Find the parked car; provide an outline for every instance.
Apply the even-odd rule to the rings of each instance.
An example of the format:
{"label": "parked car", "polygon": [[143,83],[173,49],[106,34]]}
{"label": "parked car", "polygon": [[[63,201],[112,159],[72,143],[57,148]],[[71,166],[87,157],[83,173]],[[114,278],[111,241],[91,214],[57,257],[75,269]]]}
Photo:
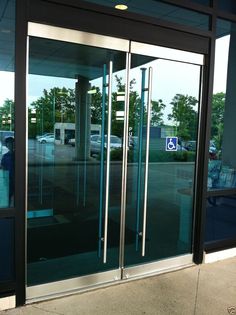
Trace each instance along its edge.
{"label": "parked car", "polygon": [[75,146],[75,138],[72,138],[68,140],[68,144],[72,146]]}
{"label": "parked car", "polygon": [[46,135],[48,136],[40,137],[38,140],[39,142],[43,144],[44,143],[54,143],[55,139],[54,135]]}
{"label": "parked car", "polygon": [[54,133],[45,133],[42,135],[37,135],[36,138],[38,141],[41,137],[42,138],[49,136],[54,136]]}
{"label": "parked car", "polygon": [[[95,154],[99,154],[101,149],[101,143],[102,139],[100,135],[92,135],[90,139],[90,145],[91,155]],[[111,150],[114,150],[122,147],[122,143],[121,139],[118,136],[112,135],[110,137],[110,146]],[[107,148],[107,135],[105,135],[104,147]]]}

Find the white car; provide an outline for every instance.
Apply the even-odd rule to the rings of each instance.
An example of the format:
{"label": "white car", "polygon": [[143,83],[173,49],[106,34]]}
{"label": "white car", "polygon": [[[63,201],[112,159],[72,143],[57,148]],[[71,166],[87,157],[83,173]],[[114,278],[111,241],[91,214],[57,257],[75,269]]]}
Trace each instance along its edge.
{"label": "white car", "polygon": [[45,133],[42,135],[38,135],[36,136],[36,140],[40,140],[38,139],[46,137],[48,136],[52,136],[51,135],[53,136],[55,134],[51,133]]}
{"label": "white car", "polygon": [[[92,135],[90,139],[90,147],[91,155],[100,153],[101,149],[101,141],[102,139],[100,135]],[[117,149],[122,147],[122,143],[121,139],[118,136],[112,135],[110,137],[110,146],[111,150]],[[107,136],[105,135],[104,147],[106,148],[107,146]]]}
{"label": "white car", "polygon": [[42,137],[38,139],[38,142],[43,143],[41,144],[46,143],[54,143],[55,142],[55,138],[54,135],[48,135],[43,137]]}

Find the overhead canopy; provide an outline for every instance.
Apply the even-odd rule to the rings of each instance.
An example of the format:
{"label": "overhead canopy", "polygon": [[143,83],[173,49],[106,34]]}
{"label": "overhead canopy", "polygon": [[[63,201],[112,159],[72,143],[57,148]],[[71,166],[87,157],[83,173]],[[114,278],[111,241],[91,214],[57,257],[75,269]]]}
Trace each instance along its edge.
{"label": "overhead canopy", "polygon": [[[31,38],[30,63],[30,73],[52,76],[71,78],[81,75],[91,79],[102,76],[102,66],[110,58],[114,59],[115,72],[124,68],[123,53],[114,51],[108,55],[108,51],[104,49],[89,48],[85,46],[69,44],[64,42],[59,42],[42,39]],[[14,71],[15,37],[15,0],[0,0],[0,71]],[[156,17],[164,19],[167,16],[174,16],[180,22],[187,18],[195,28],[198,20],[191,16],[186,16],[185,11],[180,8],[165,4],[155,1],[155,7],[158,8],[158,15]],[[128,0],[129,7],[139,13],[148,15],[152,14],[155,18],[155,11],[151,5],[149,7],[147,0]],[[217,29],[217,38],[230,34],[232,30],[233,23],[228,21],[218,20]],[[107,6],[114,7],[114,1],[100,0],[91,0],[87,1]],[[143,60],[135,61],[132,66],[137,66],[152,60],[150,57],[143,57]]]}

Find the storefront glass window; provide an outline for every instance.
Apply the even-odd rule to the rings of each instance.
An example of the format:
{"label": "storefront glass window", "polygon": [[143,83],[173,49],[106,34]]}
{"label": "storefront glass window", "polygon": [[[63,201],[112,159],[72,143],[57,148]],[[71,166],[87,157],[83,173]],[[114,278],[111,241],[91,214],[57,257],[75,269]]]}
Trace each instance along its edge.
{"label": "storefront glass window", "polygon": [[[179,24],[186,25],[190,27],[194,27],[203,30],[209,30],[209,16],[205,14],[200,13],[186,9],[160,1],[147,0],[143,1],[130,0],[128,1],[122,1],[122,7],[119,9],[128,12],[132,12],[160,19]],[[113,1],[99,0],[87,0],[85,1],[110,7],[115,9],[116,8],[118,9],[116,5]],[[204,2],[205,3],[210,2],[205,0],[197,0],[196,2],[200,3]]]}
{"label": "storefront glass window", "polygon": [[235,102],[236,96],[235,84],[236,76],[236,24],[222,20],[218,20],[217,25],[217,33],[215,55],[215,65],[211,125],[211,138],[209,146],[208,185],[208,195],[206,207],[206,230],[205,239],[206,243],[210,244],[221,241],[228,241],[236,238],[236,201],[235,197],[236,177],[236,150],[235,143],[236,126],[235,122],[236,112]]}
{"label": "storefront glass window", "polygon": [[0,78],[1,85],[0,96],[0,208],[6,208],[14,206],[14,69],[15,21],[15,0],[4,0],[0,2]]}
{"label": "storefront glass window", "polygon": [[218,8],[229,13],[231,13],[235,14],[236,12],[236,4],[235,0],[219,0],[218,6],[220,7]]}
{"label": "storefront glass window", "polygon": [[11,281],[15,280],[14,279],[14,219],[12,218],[2,218],[4,219],[0,219],[0,259],[1,263],[0,272],[0,286],[2,282]]}
{"label": "storefront glass window", "polygon": [[217,34],[216,45],[215,62],[214,85],[212,105],[211,134],[211,138],[209,146],[208,190],[225,189],[236,187],[236,149],[234,143],[234,136],[236,131],[235,116],[236,118],[235,100],[236,96],[235,85],[236,61],[235,57],[236,51],[236,25],[227,21],[219,20],[217,24]]}

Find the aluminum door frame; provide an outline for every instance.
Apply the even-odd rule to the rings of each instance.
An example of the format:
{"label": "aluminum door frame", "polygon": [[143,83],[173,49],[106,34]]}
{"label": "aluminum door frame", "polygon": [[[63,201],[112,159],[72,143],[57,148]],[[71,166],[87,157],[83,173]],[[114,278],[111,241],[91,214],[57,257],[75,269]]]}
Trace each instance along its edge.
{"label": "aluminum door frame", "polygon": [[[118,283],[126,279],[142,277],[185,267],[193,264],[193,255],[189,254],[163,260],[125,268],[124,263],[124,237],[125,223],[126,201],[127,161],[128,147],[128,129],[129,123],[128,119],[129,103],[129,84],[130,60],[133,53],[192,64],[200,65],[204,65],[204,55],[155,45],[146,44],[119,38],[80,31],[59,27],[52,26],[39,23],[28,22],[28,36],[37,37],[96,47],[121,51],[127,53],[126,64],[126,78],[125,111],[124,136],[122,170],[122,183],[121,212],[120,249],[119,268],[109,271],[97,273],[65,280],[27,287],[26,281],[26,299],[27,303],[38,300],[43,300],[58,296],[71,294],[83,290],[87,290],[99,286],[105,286],[114,283]],[[26,164],[26,173],[29,167]],[[27,259],[25,264],[27,270]]]}
{"label": "aluminum door frame", "polygon": [[[195,65],[200,67],[199,90],[199,113],[198,124],[197,145],[197,149],[199,146],[199,129],[201,120],[202,112],[202,102],[203,86],[202,81],[205,62],[205,57],[203,54],[184,51],[177,49],[170,48],[154,45],[131,41],[130,46],[130,54],[141,54],[139,55],[154,57],[167,60]],[[169,271],[175,270],[193,265],[193,253],[189,253],[178,256],[159,260],[152,262],[125,267],[123,259],[123,264],[121,265],[122,275],[122,279],[137,278]],[[193,222],[195,218],[196,190],[196,177],[198,166],[198,152],[197,152],[195,168],[194,187]],[[124,217],[126,208],[124,206]],[[124,247],[121,248],[125,251]],[[125,225],[125,221],[124,223],[121,225]],[[123,257],[125,255],[123,252]],[[194,227],[194,223],[192,226]],[[127,170],[127,163],[126,168]]]}
{"label": "aluminum door frame", "polygon": [[[61,280],[44,284],[28,286],[26,280],[26,303],[30,303],[34,301],[43,300],[58,296],[70,294],[78,291],[85,290],[99,286],[103,286],[109,283],[113,283],[121,280],[121,269],[119,267],[115,269],[96,273],[64,280]],[[122,39],[74,30],[31,22],[28,22],[28,38],[35,37],[61,41],[69,43],[81,44],[83,45],[120,51],[126,53],[126,69],[128,69],[127,63],[130,55],[129,50],[131,41]],[[127,93],[127,87],[126,90],[126,105],[128,100]],[[26,164],[26,172],[28,175],[28,164]],[[26,257],[25,267],[27,272],[27,259]],[[121,189],[123,190],[124,181],[122,179],[122,185]],[[28,53],[28,65],[29,63],[29,51]],[[126,74],[126,80],[128,80],[128,74]],[[26,236],[27,234],[27,223],[26,225]],[[25,212],[27,213],[27,203]],[[26,213],[24,218],[27,218]]]}

